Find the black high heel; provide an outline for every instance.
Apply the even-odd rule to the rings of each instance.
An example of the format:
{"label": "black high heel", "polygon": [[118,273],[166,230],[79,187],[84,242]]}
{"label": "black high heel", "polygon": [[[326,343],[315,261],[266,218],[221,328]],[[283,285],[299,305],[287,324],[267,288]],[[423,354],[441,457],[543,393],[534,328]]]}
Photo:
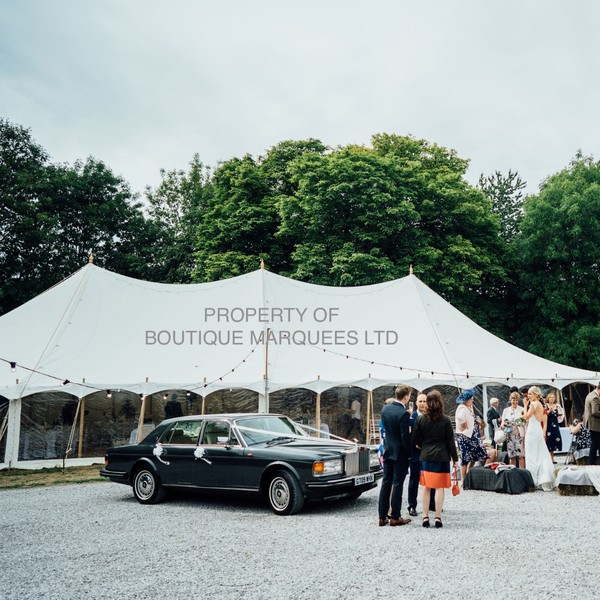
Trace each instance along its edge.
{"label": "black high heel", "polygon": [[442,521],[440,517],[435,517],[435,527],[438,528],[442,528],[443,526],[443,525]]}
{"label": "black high heel", "polygon": [[425,528],[429,528],[430,526],[430,522],[429,517],[423,517],[423,519],[422,526]]}

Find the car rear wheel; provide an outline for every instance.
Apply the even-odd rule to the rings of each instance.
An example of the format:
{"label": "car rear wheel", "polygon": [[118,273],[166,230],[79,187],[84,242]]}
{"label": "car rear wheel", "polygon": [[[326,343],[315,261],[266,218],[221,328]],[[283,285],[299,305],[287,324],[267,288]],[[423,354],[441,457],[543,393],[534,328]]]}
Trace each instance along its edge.
{"label": "car rear wheel", "polygon": [[292,515],[298,513],[302,508],[304,504],[304,497],[299,483],[296,477],[287,471],[280,470],[275,472],[269,484],[268,491],[268,499],[271,507],[274,512],[279,515]]}
{"label": "car rear wheel", "polygon": [[142,504],[152,504],[160,502],[165,496],[165,491],[158,476],[150,469],[143,467],[137,471],[134,477],[132,487],[135,498]]}

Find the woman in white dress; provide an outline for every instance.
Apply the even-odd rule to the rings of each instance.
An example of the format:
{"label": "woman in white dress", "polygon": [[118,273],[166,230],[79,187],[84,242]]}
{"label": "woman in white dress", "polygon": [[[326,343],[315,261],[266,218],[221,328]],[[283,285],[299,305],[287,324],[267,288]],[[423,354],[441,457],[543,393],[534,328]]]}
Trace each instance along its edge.
{"label": "woman in white dress", "polygon": [[552,460],[546,444],[544,410],[541,400],[541,391],[539,387],[533,385],[528,392],[528,398],[524,402],[524,418],[528,421],[528,425],[525,440],[525,453],[526,469],[530,471],[535,485],[546,491],[552,490],[554,486],[554,469]]}

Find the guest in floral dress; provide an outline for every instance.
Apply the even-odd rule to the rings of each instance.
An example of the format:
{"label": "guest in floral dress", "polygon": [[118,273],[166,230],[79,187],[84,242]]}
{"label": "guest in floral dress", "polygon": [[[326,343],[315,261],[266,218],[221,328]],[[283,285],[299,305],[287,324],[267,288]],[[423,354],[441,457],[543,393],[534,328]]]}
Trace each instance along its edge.
{"label": "guest in floral dress", "polygon": [[521,425],[516,425],[514,420],[523,419],[523,406],[519,406],[520,394],[517,392],[511,392],[509,399],[511,405],[504,409],[501,418],[502,422],[501,429],[506,433],[506,447],[510,463],[520,468],[525,468],[525,456],[524,447],[525,427]]}
{"label": "guest in floral dress", "polygon": [[556,398],[554,393],[549,393],[546,399],[547,405],[547,417],[546,444],[550,453],[551,457],[554,463],[554,452],[558,452],[562,451],[562,439],[559,424],[564,421],[564,412],[561,406],[556,403]]}
{"label": "guest in floral dress", "polygon": [[572,456],[572,462],[576,463],[580,462],[587,465],[591,443],[591,438],[590,431],[584,427],[582,422],[575,420],[572,425],[568,426],[573,437],[571,444],[570,453]]}
{"label": "guest in floral dress", "polygon": [[456,399],[456,403],[459,404],[455,414],[456,434],[456,439],[460,453],[461,473],[461,481],[464,482],[467,473],[477,461],[483,460],[487,460],[488,455],[482,443],[479,434],[474,431],[480,427],[475,421],[473,405],[475,389],[466,389]]}

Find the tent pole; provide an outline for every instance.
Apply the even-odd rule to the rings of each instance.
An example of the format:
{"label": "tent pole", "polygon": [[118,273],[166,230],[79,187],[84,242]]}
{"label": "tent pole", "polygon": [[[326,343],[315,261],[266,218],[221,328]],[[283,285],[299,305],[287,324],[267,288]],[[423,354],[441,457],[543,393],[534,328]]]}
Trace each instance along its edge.
{"label": "tent pole", "polygon": [[[268,362],[269,338],[270,329],[267,322],[263,330],[265,335],[264,353],[264,398],[262,400],[259,393],[258,406],[258,412],[269,413],[269,398],[268,383],[269,379]],[[262,306],[267,307],[266,288],[266,274],[264,260],[265,259],[261,258],[260,265],[260,276],[262,296]]]}
{"label": "tent pole", "polygon": [[80,404],[82,404],[79,416],[79,428],[78,451],[78,458],[82,458],[83,444],[84,421],[85,407],[85,397],[83,397]]}
{"label": "tent pole", "polygon": [[489,425],[487,422],[488,400],[488,395],[487,384],[483,384],[482,396],[483,398],[482,418],[485,422],[485,426],[484,431],[486,431],[489,441],[490,439],[490,445],[493,440],[491,440],[491,433],[489,429]]}
{"label": "tent pole", "polygon": [[375,415],[373,411],[373,390],[367,390],[367,429],[366,436],[367,444],[371,444],[371,431],[373,428],[372,420]]}
{"label": "tent pole", "polygon": [[315,426],[317,430],[317,437],[321,438],[320,422],[321,400],[321,392],[317,393],[316,402],[316,411]]}
{"label": "tent pole", "polygon": [[205,403],[206,397],[204,396],[202,397],[201,414],[204,415],[205,415]]}
{"label": "tent pole", "polygon": [[143,394],[138,424],[137,443],[140,443],[143,437],[143,426],[145,415],[145,411],[147,399],[147,394]]}
{"label": "tent pole", "polygon": [[10,468],[18,462],[18,457],[20,437],[21,412],[22,406],[22,397],[9,400],[8,415],[8,422],[6,436],[6,444],[4,461]]}
{"label": "tent pole", "polygon": [[270,330],[267,326],[266,330],[265,345],[265,352],[264,375],[264,403],[263,412],[268,413],[269,411],[269,403],[268,380],[269,376],[268,369],[268,360],[269,340],[269,336]]}

